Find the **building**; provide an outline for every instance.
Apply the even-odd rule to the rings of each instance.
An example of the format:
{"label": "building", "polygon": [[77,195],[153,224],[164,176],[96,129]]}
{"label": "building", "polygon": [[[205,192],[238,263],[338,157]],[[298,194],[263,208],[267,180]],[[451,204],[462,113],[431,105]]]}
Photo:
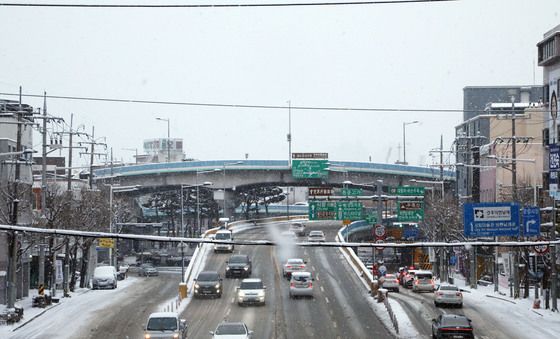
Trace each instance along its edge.
{"label": "building", "polygon": [[[150,163],[173,162],[183,161],[185,157],[183,150],[183,138],[156,138],[154,139],[146,139],[143,144],[144,154],[138,155],[136,157],[137,163]],[[169,151],[167,147],[169,144]]]}
{"label": "building", "polygon": [[493,142],[491,130],[492,126],[489,117],[506,113],[511,115],[512,109],[512,96],[515,103],[513,110],[518,114],[524,114],[524,110],[532,105],[536,106],[542,101],[543,93],[543,86],[468,86],[463,89],[464,95],[464,122],[455,127],[455,144],[456,162],[467,166],[458,166],[456,171],[457,181],[457,194],[461,197],[478,201],[480,170],[469,165],[480,164],[479,157],[479,150],[481,146],[489,144]]}
{"label": "building", "polygon": [[[32,150],[33,142],[32,138],[33,110],[31,106],[14,101],[0,99],[0,196],[5,200],[13,194],[13,186],[16,168],[18,164],[20,172],[18,190],[19,207],[18,212],[18,224],[29,224],[32,218],[30,193],[32,182]],[[7,304],[7,295],[8,247],[8,238],[6,232],[0,232],[0,304]],[[16,278],[16,299],[28,296],[29,280],[29,261],[27,256],[21,256],[18,266],[22,268],[17,271]],[[1,216],[9,215],[9,210],[12,205],[10,200],[0,201]],[[28,152],[17,154],[18,124],[21,124],[21,149]],[[0,223],[10,223],[4,217],[0,217]],[[18,113],[20,113],[21,121],[18,121]],[[28,244],[22,244],[23,248]]]}
{"label": "building", "polygon": [[[479,175],[480,179],[479,192],[481,202],[489,202],[512,201],[512,173],[511,166],[512,152],[511,131],[512,125],[511,116],[495,115],[482,115],[474,119],[486,119],[490,127],[489,142],[479,148],[480,162]],[[516,115],[516,133],[517,145],[516,149],[517,169],[517,200],[529,204],[536,204],[538,188],[542,187],[543,160],[542,137],[542,123],[547,111],[541,107],[530,107],[525,109],[525,113]],[[490,109],[496,109],[493,104]],[[520,106],[527,104],[516,104]]]}
{"label": "building", "polygon": [[[543,132],[543,145],[547,150],[547,152],[559,154],[556,150],[551,150],[550,145],[558,143],[558,128],[556,128],[556,136],[554,132],[554,125],[558,126],[558,97],[560,94],[560,25],[559,25],[544,34],[544,39],[537,44],[538,52],[538,63],[543,69],[544,105],[548,108],[549,112]],[[551,197],[556,195],[558,200],[558,166],[551,165],[548,160],[554,154],[550,154],[545,160],[545,167],[547,170],[547,174],[546,178],[549,182],[544,187],[549,189]]]}

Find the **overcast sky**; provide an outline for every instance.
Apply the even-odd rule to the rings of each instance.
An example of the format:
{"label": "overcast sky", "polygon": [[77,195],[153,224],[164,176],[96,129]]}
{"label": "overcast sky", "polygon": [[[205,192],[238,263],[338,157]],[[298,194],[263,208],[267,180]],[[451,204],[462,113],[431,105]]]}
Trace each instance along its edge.
{"label": "overcast sky", "polygon": [[[542,71],[536,64],[537,44],[545,32],[560,23],[560,3],[556,0],[529,1],[519,0],[465,0],[454,2],[407,4],[318,7],[188,9],[0,8],[0,92],[16,93],[21,84],[25,93],[89,97],[188,102],[287,106],[288,99],[295,106],[379,108],[462,109],[462,89],[466,86],[542,84]],[[117,158],[132,161],[133,153],[122,148],[142,148],[142,139],[167,136],[167,125],[155,117],[171,118],[171,137],[183,137],[186,156],[202,160],[223,159],[243,159],[248,152],[250,159],[287,159],[288,109],[213,108],[172,105],[139,104],[49,99],[48,113],[68,118],[74,112],[76,124],[84,124],[89,132],[94,124],[97,136],[106,136]],[[439,135],[444,134],[445,149],[452,147],[454,127],[462,120],[462,113],[337,112],[292,110],[292,151],[297,152],[327,152],[331,160],[393,162],[397,160],[402,139],[402,122],[419,120],[422,124],[407,126],[407,160],[414,165],[433,163],[428,151],[439,145]],[[41,107],[43,100],[26,98],[24,102]],[[208,0],[203,3],[223,3],[236,1]],[[202,3],[193,0],[162,3]],[[83,0],[78,3],[102,3]],[[139,0],[127,3],[151,3]]]}

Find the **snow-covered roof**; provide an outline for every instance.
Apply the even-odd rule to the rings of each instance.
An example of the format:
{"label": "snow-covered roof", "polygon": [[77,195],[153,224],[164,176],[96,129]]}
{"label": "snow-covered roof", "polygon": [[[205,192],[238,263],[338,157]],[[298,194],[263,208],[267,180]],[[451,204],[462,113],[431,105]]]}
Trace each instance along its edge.
{"label": "snow-covered roof", "polygon": [[149,318],[170,318],[168,317],[178,318],[178,314],[175,312],[156,312],[150,314]]}

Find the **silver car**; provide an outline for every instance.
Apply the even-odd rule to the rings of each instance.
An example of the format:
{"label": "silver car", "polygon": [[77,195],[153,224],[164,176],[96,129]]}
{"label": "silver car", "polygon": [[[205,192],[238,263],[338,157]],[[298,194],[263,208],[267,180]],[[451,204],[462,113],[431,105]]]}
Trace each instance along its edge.
{"label": "silver car", "polygon": [[324,231],[316,230],[314,231],[310,231],[308,237],[308,242],[324,242],[325,240],[325,236],[323,232]]}
{"label": "silver car", "polygon": [[396,275],[394,274],[386,274],[382,279],[382,287],[385,289],[392,291],[399,292],[399,281]]}
{"label": "silver car", "polygon": [[423,291],[428,292],[433,292],[435,289],[435,285],[432,273],[429,271],[417,271],[414,276],[412,283],[412,290],[415,292],[419,292]]}
{"label": "silver car", "polygon": [[304,236],[305,234],[305,225],[302,223],[298,222],[296,223],[292,223],[290,226],[289,231],[295,232],[294,233],[298,236]]}
{"label": "silver car", "polygon": [[240,306],[251,304],[265,305],[265,291],[266,287],[263,283],[261,279],[255,278],[249,279],[243,279],[237,291],[237,301]]}
{"label": "silver car", "polygon": [[290,290],[289,292],[290,298],[300,297],[302,296],[309,297],[313,297],[313,283],[314,279],[312,277],[310,272],[295,272],[291,274],[290,285]]}
{"label": "silver car", "polygon": [[178,313],[172,312],[157,312],[150,315],[146,326],[144,329],[144,338],[159,338],[164,339],[170,338],[183,339],[187,338],[187,325],[185,319],[179,319]]}
{"label": "silver car", "polygon": [[451,305],[459,307],[462,307],[463,301],[463,296],[461,290],[457,286],[453,285],[440,285],[435,292],[435,296],[434,303],[437,308],[441,305]]}
{"label": "silver car", "polygon": [[248,329],[245,323],[241,322],[221,322],[214,331],[210,331],[210,333],[214,339],[222,338],[225,339],[248,339],[252,337],[253,332]]}
{"label": "silver car", "polygon": [[290,279],[292,273],[295,272],[300,271],[304,271],[306,268],[306,263],[303,259],[297,258],[292,258],[287,260],[287,261],[283,266],[283,276],[289,279]]}

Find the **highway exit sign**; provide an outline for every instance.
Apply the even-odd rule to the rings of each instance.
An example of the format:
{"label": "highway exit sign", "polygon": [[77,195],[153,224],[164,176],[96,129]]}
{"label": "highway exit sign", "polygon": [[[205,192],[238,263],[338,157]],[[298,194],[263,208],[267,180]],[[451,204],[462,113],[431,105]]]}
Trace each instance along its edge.
{"label": "highway exit sign", "polygon": [[424,203],[420,201],[399,201],[397,204],[397,217],[399,222],[418,222],[424,220]]}

